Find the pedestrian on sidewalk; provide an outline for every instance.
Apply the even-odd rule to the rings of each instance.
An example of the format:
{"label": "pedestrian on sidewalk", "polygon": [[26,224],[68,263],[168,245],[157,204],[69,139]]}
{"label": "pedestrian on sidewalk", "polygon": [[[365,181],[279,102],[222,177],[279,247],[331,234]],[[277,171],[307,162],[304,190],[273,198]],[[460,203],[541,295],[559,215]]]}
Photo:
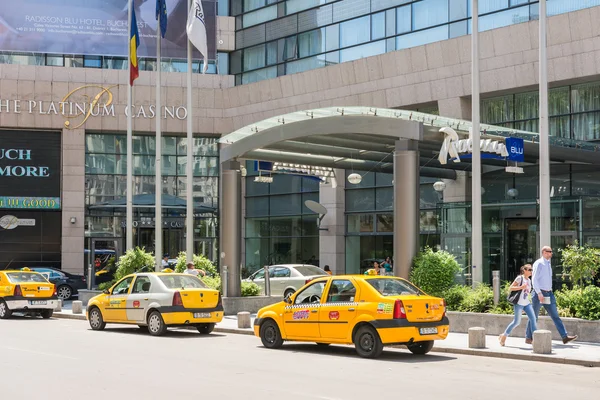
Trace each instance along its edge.
{"label": "pedestrian on sidewalk", "polygon": [[200,269],[195,269],[193,262],[188,262],[186,265],[187,269],[182,273],[187,274],[188,274],[196,276],[201,275],[202,277],[206,276],[206,274],[204,270]]}
{"label": "pedestrian on sidewalk", "polygon": [[[551,259],[553,252],[551,246],[544,246],[542,249],[542,257],[536,261],[533,266],[533,276],[532,281],[534,293],[532,297],[532,304],[536,319],[542,304],[553,321],[561,337],[564,344],[577,339],[577,335],[572,336],[568,335],[567,331],[562,321],[559,316],[556,303],[556,299],[553,293],[552,282],[552,276]],[[525,343],[531,344],[532,342],[534,328],[530,319],[527,327]]]}
{"label": "pedestrian on sidewalk", "polygon": [[325,265],[324,267],[324,271],[329,275],[332,275],[332,271],[330,269],[329,265]]}
{"label": "pedestrian on sidewalk", "polygon": [[533,324],[533,330],[536,331],[536,318],[529,296],[532,290],[532,286],[530,278],[533,270],[531,264],[526,264],[520,268],[520,274],[513,282],[510,287],[511,293],[518,291],[518,302],[514,306],[514,320],[509,324],[504,333],[499,336],[499,341],[501,346],[504,346],[507,338],[516,327],[520,324],[523,310]]}

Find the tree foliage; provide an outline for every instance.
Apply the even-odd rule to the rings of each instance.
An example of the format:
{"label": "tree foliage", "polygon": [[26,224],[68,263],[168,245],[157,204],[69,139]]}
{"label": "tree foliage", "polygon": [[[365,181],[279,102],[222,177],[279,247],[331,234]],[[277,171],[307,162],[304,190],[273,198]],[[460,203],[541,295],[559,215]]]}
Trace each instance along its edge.
{"label": "tree foliage", "polygon": [[455,283],[455,276],[460,270],[460,266],[452,254],[445,251],[434,251],[430,247],[426,247],[424,251],[420,252],[415,258],[413,267],[410,278],[413,283],[427,293],[434,296],[441,296]]}

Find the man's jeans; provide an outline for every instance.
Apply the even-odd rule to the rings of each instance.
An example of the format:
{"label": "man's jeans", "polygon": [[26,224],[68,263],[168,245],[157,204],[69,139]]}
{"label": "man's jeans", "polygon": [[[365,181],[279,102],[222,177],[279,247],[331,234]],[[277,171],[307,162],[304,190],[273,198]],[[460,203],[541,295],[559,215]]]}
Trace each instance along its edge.
{"label": "man's jeans", "polygon": [[[532,302],[534,313],[537,320],[541,306],[543,305],[549,315],[553,321],[562,339],[563,338],[567,337],[567,332],[565,327],[562,321],[559,316],[557,308],[556,301],[555,297],[552,291],[543,291],[542,289],[542,294],[546,297],[550,297],[552,304],[541,304],[539,299],[535,291],[532,295]],[[532,329],[531,322],[528,322],[527,327],[526,334],[526,338],[531,339],[533,338],[533,334]]]}
{"label": "man's jeans", "polygon": [[522,317],[522,313],[524,309],[530,321],[532,321],[534,325],[533,329],[535,332],[536,328],[536,318],[533,308],[531,304],[525,306],[517,304],[518,305],[514,305],[514,320],[509,324],[504,333],[505,336],[509,336],[512,332],[514,328],[520,324]]}

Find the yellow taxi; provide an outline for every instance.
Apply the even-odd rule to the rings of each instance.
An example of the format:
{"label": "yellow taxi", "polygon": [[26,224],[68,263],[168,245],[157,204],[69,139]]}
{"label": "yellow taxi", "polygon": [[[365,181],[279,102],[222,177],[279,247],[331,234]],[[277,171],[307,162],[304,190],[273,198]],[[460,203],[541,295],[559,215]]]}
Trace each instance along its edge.
{"label": "yellow taxi", "polygon": [[221,322],[223,318],[223,310],[222,299],[219,291],[208,288],[200,279],[193,275],[173,273],[138,273],[126,276],[101,294],[94,297],[88,302],[87,311],[87,318],[92,330],[103,330],[107,323],[132,324],[148,329],[149,333],[156,336],[164,334],[168,327],[195,326],[201,334],[207,334],[211,333],[216,323]]}
{"label": "yellow taxi", "polygon": [[285,340],[294,341],[315,342],[320,345],[339,344],[354,344],[357,353],[362,357],[375,358],[381,354],[385,345],[406,345],[413,354],[427,354],[432,348],[435,340],[444,340],[449,332],[449,321],[446,315],[445,299],[427,295],[409,282],[403,279],[389,276],[368,275],[364,276],[342,275],[316,279],[308,283],[285,301],[262,308],[258,313],[254,323],[254,333],[261,338],[263,345],[268,348],[280,348]]}
{"label": "yellow taxi", "polygon": [[53,316],[53,310],[57,307],[58,301],[56,290],[56,286],[48,281],[44,276],[27,268],[20,270],[10,270],[0,271],[0,319],[9,319],[15,311],[30,314],[40,314],[45,320]]}

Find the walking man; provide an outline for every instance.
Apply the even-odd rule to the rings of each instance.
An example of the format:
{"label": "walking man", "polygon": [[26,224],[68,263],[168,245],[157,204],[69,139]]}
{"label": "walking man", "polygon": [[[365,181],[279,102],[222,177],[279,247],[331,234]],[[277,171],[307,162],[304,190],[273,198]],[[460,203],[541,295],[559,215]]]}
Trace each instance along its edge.
{"label": "walking man", "polygon": [[[551,247],[545,245],[542,249],[542,257],[536,261],[533,266],[533,277],[532,281],[534,293],[532,295],[532,303],[535,316],[537,320],[542,304],[553,321],[561,337],[564,344],[576,339],[578,336],[569,336],[563,323],[559,316],[556,303],[556,299],[552,290],[552,270],[550,261],[553,253]],[[528,322],[527,326],[525,343],[531,344],[533,340],[532,323]]]}

